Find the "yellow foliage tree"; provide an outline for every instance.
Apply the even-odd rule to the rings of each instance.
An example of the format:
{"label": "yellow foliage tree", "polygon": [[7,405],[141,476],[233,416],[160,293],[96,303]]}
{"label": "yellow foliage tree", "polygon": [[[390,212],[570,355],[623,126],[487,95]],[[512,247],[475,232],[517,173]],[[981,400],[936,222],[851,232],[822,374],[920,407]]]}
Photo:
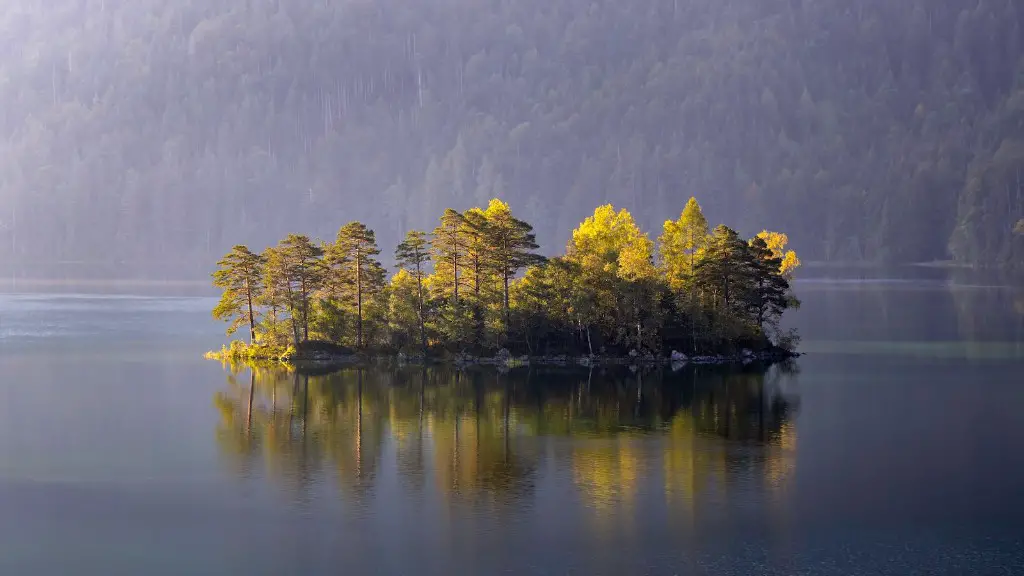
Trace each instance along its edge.
{"label": "yellow foliage tree", "polygon": [[756,236],[762,238],[770,249],[774,257],[781,259],[780,273],[787,277],[792,277],[792,272],[802,264],[794,251],[785,249],[788,244],[789,239],[785,233],[773,232],[765,230]]}
{"label": "yellow foliage tree", "polygon": [[616,212],[614,207],[609,204],[597,208],[593,216],[589,217],[574,231],[568,249],[568,257],[589,271],[603,271],[610,272],[623,279],[634,280],[653,277],[655,273],[653,262],[654,245],[646,233],[641,231],[630,213],[625,208]]}
{"label": "yellow foliage tree", "polygon": [[707,245],[709,231],[708,223],[696,198],[691,197],[677,221],[669,220],[664,223],[663,232],[659,239],[659,253],[661,269],[671,289],[677,293],[682,290],[693,273],[698,257]]}

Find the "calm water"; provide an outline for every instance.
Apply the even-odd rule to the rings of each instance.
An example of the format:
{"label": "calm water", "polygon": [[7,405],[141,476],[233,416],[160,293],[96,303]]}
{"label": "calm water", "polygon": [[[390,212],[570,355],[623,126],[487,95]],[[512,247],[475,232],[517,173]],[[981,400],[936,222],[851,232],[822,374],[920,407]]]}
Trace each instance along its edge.
{"label": "calm water", "polygon": [[547,371],[354,371],[305,379],[269,372],[232,374],[200,355],[221,343],[220,326],[209,320],[210,298],[0,294],[0,574],[255,574],[399,573],[410,574],[1024,574],[1024,291],[929,271],[916,279],[807,279],[798,285],[805,305],[791,320],[803,332],[806,355],[793,366],[761,371],[682,370],[674,373]]}

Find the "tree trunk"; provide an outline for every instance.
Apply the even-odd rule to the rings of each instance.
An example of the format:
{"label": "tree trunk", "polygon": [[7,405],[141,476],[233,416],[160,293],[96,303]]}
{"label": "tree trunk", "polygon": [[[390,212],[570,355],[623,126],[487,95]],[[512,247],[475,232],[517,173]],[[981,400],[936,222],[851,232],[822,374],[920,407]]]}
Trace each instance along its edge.
{"label": "tree trunk", "polygon": [[246,281],[246,292],[248,309],[250,330],[250,345],[254,344],[256,335],[255,330],[255,321],[253,313],[253,305],[252,290],[248,278]]}
{"label": "tree trunk", "polygon": [[419,264],[417,264],[418,298],[418,320],[422,353],[425,355],[427,349],[425,333],[424,310],[423,281],[423,275]]}
{"label": "tree trunk", "polygon": [[511,322],[509,288],[509,275],[506,270],[504,273],[503,271],[504,295],[504,305],[505,327],[505,337],[507,341]]}
{"label": "tree trunk", "polygon": [[363,349],[363,325],[362,302],[362,279],[361,275],[362,267],[362,254],[357,250],[355,262],[356,268],[356,286],[357,308],[357,349]]}

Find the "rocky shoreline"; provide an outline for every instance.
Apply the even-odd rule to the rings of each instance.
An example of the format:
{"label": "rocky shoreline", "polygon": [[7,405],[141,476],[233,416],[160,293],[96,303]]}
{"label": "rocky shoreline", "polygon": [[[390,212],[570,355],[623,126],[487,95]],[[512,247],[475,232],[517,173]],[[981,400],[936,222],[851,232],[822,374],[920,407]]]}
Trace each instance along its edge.
{"label": "rocky shoreline", "polygon": [[665,366],[677,370],[689,365],[746,365],[756,363],[773,363],[799,357],[799,353],[778,348],[757,352],[745,349],[734,355],[703,355],[691,356],[678,352],[662,357],[634,352],[627,356],[572,356],[568,355],[546,356],[515,356],[505,349],[492,356],[478,356],[467,354],[458,354],[448,357],[429,357],[415,354],[379,355],[375,356],[352,353],[338,353],[321,350],[301,352],[287,360],[299,370],[322,370],[332,368],[341,368],[371,364],[425,365],[432,364],[448,364],[460,368],[479,366],[491,366],[505,368],[513,368],[530,366],[577,367],[601,367],[605,366],[646,367]]}

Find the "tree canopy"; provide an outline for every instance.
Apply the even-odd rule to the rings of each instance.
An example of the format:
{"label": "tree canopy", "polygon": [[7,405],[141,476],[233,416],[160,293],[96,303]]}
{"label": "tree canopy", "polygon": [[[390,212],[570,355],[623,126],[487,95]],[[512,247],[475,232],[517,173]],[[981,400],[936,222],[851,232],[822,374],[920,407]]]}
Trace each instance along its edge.
{"label": "tree canopy", "polygon": [[[219,262],[214,281],[225,293],[213,315],[235,320],[228,333],[240,322],[251,319],[255,348],[277,356],[283,347],[313,339],[375,352],[446,353],[487,353],[503,348],[529,354],[595,354],[663,356],[674,349],[700,353],[770,348],[791,339],[777,323],[785,310],[799,303],[790,291],[789,274],[783,263],[784,234],[767,235],[776,245],[773,251],[762,234],[746,241],[724,224],[695,244],[703,247],[691,254],[672,252],[675,236],[663,236],[657,247],[626,210],[602,204],[574,230],[564,255],[549,259],[537,255],[530,224],[514,215],[506,203],[492,199],[487,209],[445,210],[433,235],[411,230],[395,250],[399,270],[386,285],[373,230],[358,221],[341,226],[336,242],[323,247],[306,236],[291,234],[261,257],[240,245]],[[691,264],[678,274],[680,266],[664,261],[667,254]],[[694,199],[690,201],[690,215],[702,212]],[[293,327],[290,336],[279,329],[285,321]]]}

